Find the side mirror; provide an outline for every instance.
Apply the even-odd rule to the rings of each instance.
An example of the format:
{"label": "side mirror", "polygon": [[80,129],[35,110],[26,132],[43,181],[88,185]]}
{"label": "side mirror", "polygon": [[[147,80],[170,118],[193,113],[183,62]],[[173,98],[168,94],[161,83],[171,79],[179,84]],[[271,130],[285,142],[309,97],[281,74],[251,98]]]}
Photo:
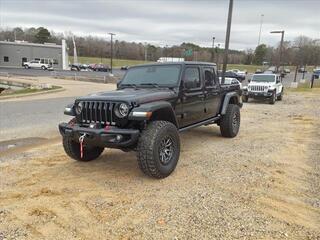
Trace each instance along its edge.
{"label": "side mirror", "polygon": [[121,80],[118,80],[116,86],[117,86],[117,90],[118,89],[121,82]]}

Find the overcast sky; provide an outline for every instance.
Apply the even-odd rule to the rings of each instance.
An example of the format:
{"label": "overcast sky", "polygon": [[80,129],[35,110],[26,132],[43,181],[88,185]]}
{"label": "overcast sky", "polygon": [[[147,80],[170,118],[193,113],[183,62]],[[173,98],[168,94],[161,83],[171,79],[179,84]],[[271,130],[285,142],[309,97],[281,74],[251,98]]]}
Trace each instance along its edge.
{"label": "overcast sky", "polygon": [[[102,37],[106,37],[106,33],[113,32],[117,34],[115,38],[119,40],[131,41],[148,42],[163,46],[177,44],[184,42],[192,42],[204,46],[211,46],[213,35],[216,39],[216,43],[224,44],[227,16],[228,0],[164,0],[160,1],[150,0],[120,0],[116,1],[106,0],[61,0],[0,0],[0,28],[15,27],[36,27],[43,26],[56,32],[62,32],[71,31],[77,35],[90,35]],[[291,40],[300,35],[304,35],[314,38],[320,38],[320,0],[234,0],[234,7],[230,45],[231,49],[240,49],[255,48],[258,42],[261,14],[264,14],[261,39],[261,43],[274,46],[280,39],[280,35],[270,34],[270,30],[285,30],[285,40]]]}

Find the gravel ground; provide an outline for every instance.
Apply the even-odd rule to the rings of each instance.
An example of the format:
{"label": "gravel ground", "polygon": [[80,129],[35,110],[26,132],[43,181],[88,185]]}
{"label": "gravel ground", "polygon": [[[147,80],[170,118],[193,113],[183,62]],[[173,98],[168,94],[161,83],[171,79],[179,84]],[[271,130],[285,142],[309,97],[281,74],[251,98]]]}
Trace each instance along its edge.
{"label": "gravel ground", "polygon": [[320,164],[320,135],[319,131],[320,105],[320,91],[312,92],[287,92],[284,100],[273,105],[252,101],[244,105],[242,112],[242,123],[240,133],[235,139],[222,138],[216,126],[201,127],[181,134],[182,151],[177,168],[171,176],[162,180],[156,180],[145,177],[138,169],[134,153],[126,153],[116,150],[106,150],[100,159],[87,163],[74,162],[64,154],[59,140],[48,141],[43,145],[11,155],[0,157],[0,239],[246,239],[320,239]]}

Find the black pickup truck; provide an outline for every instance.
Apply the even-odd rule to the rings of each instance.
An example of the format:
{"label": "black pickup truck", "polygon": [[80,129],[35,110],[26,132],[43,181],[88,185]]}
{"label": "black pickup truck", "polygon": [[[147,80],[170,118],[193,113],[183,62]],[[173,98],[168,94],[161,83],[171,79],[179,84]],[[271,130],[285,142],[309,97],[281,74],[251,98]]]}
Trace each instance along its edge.
{"label": "black pickup truck", "polygon": [[74,103],[66,107],[64,113],[73,117],[70,122],[59,124],[59,129],[63,139],[63,145],[66,153],[72,158],[79,161],[88,161],[98,158],[105,148],[116,148],[126,151],[133,150],[137,151],[138,165],[143,172],[151,177],[162,178],[169,176],[175,170],[180,154],[180,143],[179,132],[203,125],[215,124],[219,125],[222,136],[231,138],[237,136],[240,125],[240,109],[242,105],[240,84],[220,84],[215,64],[194,62],[180,62],[176,63],[163,63],[142,65],[130,67],[123,78],[118,82],[116,91],[102,92],[76,99]]}

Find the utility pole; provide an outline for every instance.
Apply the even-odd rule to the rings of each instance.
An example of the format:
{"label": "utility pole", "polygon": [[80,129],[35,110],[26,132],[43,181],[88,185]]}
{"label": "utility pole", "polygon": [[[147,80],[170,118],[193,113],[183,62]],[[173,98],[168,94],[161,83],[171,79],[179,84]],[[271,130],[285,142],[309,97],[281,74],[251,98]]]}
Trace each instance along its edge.
{"label": "utility pole", "polygon": [[214,62],[214,49],[215,51],[214,47],[215,37],[213,37],[212,40],[212,52],[211,61]]}
{"label": "utility pole", "polygon": [[262,27],[264,14],[261,14],[260,25],[259,35],[258,42],[258,47],[260,44],[262,30]]}
{"label": "utility pole", "polygon": [[279,70],[279,68],[281,65],[283,50],[284,33],[285,31],[283,30],[281,31],[272,31],[269,33],[280,33],[281,35],[280,50],[279,57],[279,61],[277,65],[277,73]]}
{"label": "utility pole", "polygon": [[146,41],[144,46],[145,54],[145,61],[147,61],[147,57],[148,53],[147,54],[148,48],[147,42]]}
{"label": "utility pole", "polygon": [[223,63],[222,78],[222,82],[220,83],[224,84],[225,80],[225,74],[228,62],[229,43],[230,39],[231,26],[232,18],[233,4],[233,0],[229,0],[228,20],[227,23],[226,37],[225,42],[224,59]]}
{"label": "utility pole", "polygon": [[113,36],[117,34],[111,33],[107,33],[110,35],[111,39],[111,50],[110,65],[111,65],[110,68],[110,72],[112,75],[113,65]]}

